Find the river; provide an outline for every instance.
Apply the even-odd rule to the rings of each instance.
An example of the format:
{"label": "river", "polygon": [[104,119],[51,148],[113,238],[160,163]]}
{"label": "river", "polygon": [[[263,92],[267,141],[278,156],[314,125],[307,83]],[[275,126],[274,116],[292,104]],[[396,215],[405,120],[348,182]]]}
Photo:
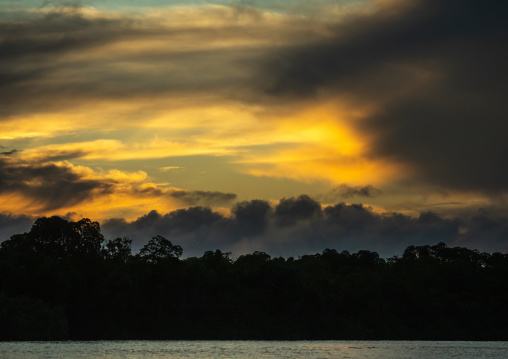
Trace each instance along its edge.
{"label": "river", "polygon": [[304,359],[347,358],[354,359],[367,358],[386,359],[411,358],[459,358],[463,359],[472,358],[508,358],[508,342],[462,342],[410,341],[114,341],[70,342],[0,342],[0,359],[52,359],[56,358],[69,359],[132,359],[136,358],[151,359],[169,359],[192,358],[201,359],[208,358],[229,358],[233,359],[248,358],[281,358]]}

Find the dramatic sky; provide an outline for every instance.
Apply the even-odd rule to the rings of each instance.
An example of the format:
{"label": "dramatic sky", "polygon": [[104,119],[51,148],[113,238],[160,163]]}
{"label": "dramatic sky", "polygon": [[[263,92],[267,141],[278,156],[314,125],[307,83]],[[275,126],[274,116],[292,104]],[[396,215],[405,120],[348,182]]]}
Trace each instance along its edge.
{"label": "dramatic sky", "polygon": [[100,222],[107,237],[128,236],[137,248],[159,233],[182,246],[187,257],[218,248],[239,254],[259,250],[275,255],[299,255],[329,248],[353,250],[370,249],[386,256],[400,253],[407,245],[445,243],[488,251],[508,251],[508,1],[473,0],[247,0],[243,1],[111,0],[70,1],[0,0],[0,241],[29,229],[35,217],[57,215],[73,220],[86,217]]}

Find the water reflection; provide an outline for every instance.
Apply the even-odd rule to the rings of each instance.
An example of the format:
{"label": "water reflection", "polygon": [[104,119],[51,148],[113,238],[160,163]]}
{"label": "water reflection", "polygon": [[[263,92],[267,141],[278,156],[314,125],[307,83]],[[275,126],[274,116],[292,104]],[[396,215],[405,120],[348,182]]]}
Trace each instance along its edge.
{"label": "water reflection", "polygon": [[0,343],[0,355],[2,359],[94,359],[98,358],[107,359],[158,359],[167,358],[172,359],[191,358],[206,359],[211,358],[240,359],[251,358],[303,358],[309,359],[318,358],[348,358],[352,359],[369,358],[391,359],[406,358],[454,358],[458,357],[463,359],[474,358],[508,358],[508,342],[450,342],[388,341],[245,341],[98,341],[96,342],[8,342]]}

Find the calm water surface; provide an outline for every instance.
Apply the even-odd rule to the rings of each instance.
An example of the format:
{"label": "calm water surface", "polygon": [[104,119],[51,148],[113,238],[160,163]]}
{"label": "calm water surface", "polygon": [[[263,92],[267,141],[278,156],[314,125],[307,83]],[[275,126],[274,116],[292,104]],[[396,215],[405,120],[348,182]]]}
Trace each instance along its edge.
{"label": "calm water surface", "polygon": [[364,358],[436,358],[508,358],[508,342],[453,342],[389,341],[293,341],[289,342],[281,341],[99,341],[92,342],[0,342],[0,359],[40,359],[44,358],[87,359],[97,358],[110,359],[132,359],[137,358],[156,359],[167,358],[171,359],[188,358],[300,358],[304,359],[347,358],[355,359]]}

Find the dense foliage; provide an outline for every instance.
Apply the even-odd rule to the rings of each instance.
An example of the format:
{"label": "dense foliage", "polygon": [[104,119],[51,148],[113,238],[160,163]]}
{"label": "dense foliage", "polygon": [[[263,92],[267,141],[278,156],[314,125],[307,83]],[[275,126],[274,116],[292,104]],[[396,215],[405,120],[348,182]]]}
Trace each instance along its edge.
{"label": "dense foliage", "polygon": [[92,339],[421,339],[508,340],[508,255],[499,253],[489,254],[463,248],[450,248],[442,243],[432,246],[408,247],[402,256],[384,260],[376,253],[365,250],[354,253],[325,249],[322,253],[294,258],[271,258],[267,253],[257,252],[232,259],[231,254],[219,250],[205,252],[201,258],[180,259],[183,248],[160,236],[154,237],[136,256],[131,253],[130,240],[123,238],[105,241],[98,224],[87,219],[71,223],[59,217],[39,218],[28,233],[15,235],[0,244],[0,340]]}

